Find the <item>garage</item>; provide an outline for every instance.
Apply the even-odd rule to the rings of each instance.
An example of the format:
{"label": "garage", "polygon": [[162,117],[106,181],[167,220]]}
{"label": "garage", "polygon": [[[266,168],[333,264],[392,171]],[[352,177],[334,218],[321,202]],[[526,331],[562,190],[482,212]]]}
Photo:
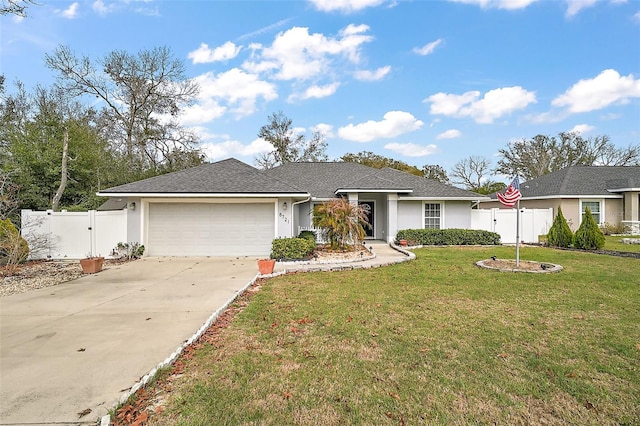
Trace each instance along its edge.
{"label": "garage", "polygon": [[275,206],[273,202],[265,203],[153,203],[149,203],[147,253],[152,256],[232,256],[245,255],[268,256],[275,233]]}

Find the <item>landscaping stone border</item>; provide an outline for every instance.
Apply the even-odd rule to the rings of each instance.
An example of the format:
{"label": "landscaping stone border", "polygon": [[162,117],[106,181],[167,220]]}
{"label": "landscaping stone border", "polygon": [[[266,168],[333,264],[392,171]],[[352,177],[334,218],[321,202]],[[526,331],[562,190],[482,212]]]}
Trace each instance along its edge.
{"label": "landscaping stone border", "polygon": [[[539,270],[520,269],[512,268],[498,268],[487,264],[484,262],[490,262],[494,259],[487,259],[476,262],[477,266],[482,268],[496,270],[502,272],[514,272],[535,273],[540,274],[561,272],[564,268],[560,265],[545,262],[529,261],[525,261],[521,260],[520,264],[526,263],[529,264],[537,264],[541,265],[541,267]],[[545,269],[541,269],[543,264],[547,267]]]}

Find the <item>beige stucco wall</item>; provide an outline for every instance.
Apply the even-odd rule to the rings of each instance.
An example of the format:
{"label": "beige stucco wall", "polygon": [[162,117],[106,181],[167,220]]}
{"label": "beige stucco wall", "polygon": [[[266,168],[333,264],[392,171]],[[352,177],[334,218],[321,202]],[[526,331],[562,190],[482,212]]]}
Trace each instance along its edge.
{"label": "beige stucco wall", "polygon": [[[553,199],[531,200],[521,200],[520,207],[529,209],[548,208],[553,208],[553,216],[557,215],[558,207],[562,208],[563,214],[567,221],[571,229],[575,232],[578,228],[581,222],[581,199],[573,198],[551,198]],[[623,219],[623,199],[612,199],[608,198],[604,200],[604,221],[617,226]],[[490,202],[480,202],[479,207],[483,209],[498,208],[507,208],[498,201],[492,201]],[[602,199],[593,198],[601,202]],[[593,200],[590,198],[586,199],[585,200]]]}

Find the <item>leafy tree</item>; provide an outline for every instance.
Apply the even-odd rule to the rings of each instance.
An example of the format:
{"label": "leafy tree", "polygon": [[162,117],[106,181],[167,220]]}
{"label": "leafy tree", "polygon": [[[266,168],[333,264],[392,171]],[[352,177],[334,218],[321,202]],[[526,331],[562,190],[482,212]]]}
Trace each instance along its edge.
{"label": "leafy tree", "polygon": [[574,165],[604,165],[617,166],[640,165],[640,145],[617,148],[606,135],[585,139],[575,132],[561,133],[556,137],[544,135],[538,135],[529,140],[524,139],[519,141],[509,143],[506,148],[499,150],[500,158],[497,164],[496,172],[508,175],[518,174],[528,180]]}
{"label": "leafy tree", "polygon": [[129,168],[135,168],[142,172],[148,169],[157,170],[174,150],[192,150],[198,139],[179,124],[178,117],[182,109],[194,102],[199,89],[195,81],[185,79],[183,62],[174,58],[170,49],[163,47],[140,51],[136,56],[124,51],[114,51],[98,62],[93,62],[88,56],[78,57],[66,46],[60,46],[52,53],[45,56],[46,65],[51,69],[58,72],[58,84],[71,96],[88,95],[101,101],[103,105],[98,122],[102,136],[125,154]]}
{"label": "leafy tree", "polygon": [[439,165],[425,165],[422,170],[425,178],[432,179],[440,182],[446,184],[451,184],[448,176],[446,170]]}
{"label": "leafy tree", "polygon": [[553,223],[547,235],[547,245],[554,247],[560,247],[565,248],[570,246],[573,241],[573,234],[562,212],[561,207],[558,207],[558,211]]}
{"label": "leafy tree", "polygon": [[589,208],[586,208],[586,210],[579,228],[574,235],[573,243],[575,248],[587,250],[598,250],[605,246],[605,238],[603,233],[595,221]]}
{"label": "leafy tree", "polygon": [[366,234],[364,226],[370,227],[371,226],[368,222],[368,212],[365,206],[350,202],[345,198],[335,198],[314,207],[313,226],[322,230],[324,237],[329,241],[331,249],[345,249],[351,243],[355,246],[363,241]]}
{"label": "leafy tree", "polygon": [[369,151],[363,151],[356,154],[348,153],[342,156],[340,160],[344,162],[350,162],[362,164],[371,167],[380,169],[381,168],[387,167],[403,171],[420,177],[424,176],[424,172],[416,167],[401,161],[379,155]]}
{"label": "leafy tree", "polygon": [[310,140],[307,140],[304,135],[295,131],[292,120],[284,115],[282,111],[271,114],[268,118],[269,122],[260,128],[258,136],[268,142],[274,147],[273,151],[263,154],[255,158],[255,162],[257,166],[266,169],[272,168],[290,162],[302,162],[327,161],[328,158],[326,152],[327,144],[323,135],[318,132],[314,132]]}
{"label": "leafy tree", "polygon": [[[54,88],[47,90],[38,86],[29,95],[18,82],[16,94],[2,98],[0,104],[0,118],[2,122],[0,129],[0,153],[3,159],[0,170],[11,175],[12,183],[20,188],[20,208],[45,209],[59,206],[52,202],[58,193],[58,204],[63,206],[84,205],[93,208],[98,201],[94,194],[104,185],[123,183],[119,181],[117,155],[112,152],[106,142],[97,133],[95,122],[95,111],[69,99],[63,92]],[[63,158],[65,134],[68,138],[66,171],[63,172]],[[60,185],[63,179],[68,180],[65,186]]]}
{"label": "leafy tree", "polygon": [[38,4],[32,0],[0,0],[0,15],[4,15],[13,14],[22,17],[26,17],[26,10],[28,6],[34,4]]}

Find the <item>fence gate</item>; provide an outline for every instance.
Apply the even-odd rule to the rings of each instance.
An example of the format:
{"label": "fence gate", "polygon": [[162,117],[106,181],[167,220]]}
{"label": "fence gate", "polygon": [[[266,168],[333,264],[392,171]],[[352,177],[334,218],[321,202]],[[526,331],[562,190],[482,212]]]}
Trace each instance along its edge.
{"label": "fence gate", "polygon": [[[516,244],[516,231],[517,213],[516,209],[506,209],[494,208],[492,209],[484,209],[472,210],[471,221],[471,228],[476,229],[485,230],[498,233],[501,237],[501,242],[505,244]],[[537,243],[539,235],[547,234],[553,222],[553,209],[528,209],[520,208],[520,241],[524,243]]]}

